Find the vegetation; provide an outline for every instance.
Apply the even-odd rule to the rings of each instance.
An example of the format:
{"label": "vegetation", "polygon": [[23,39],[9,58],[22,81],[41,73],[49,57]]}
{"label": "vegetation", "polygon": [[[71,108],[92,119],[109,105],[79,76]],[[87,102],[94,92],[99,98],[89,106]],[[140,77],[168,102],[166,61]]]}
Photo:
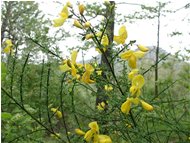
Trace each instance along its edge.
{"label": "vegetation", "polygon": [[[6,143],[17,142],[21,143],[30,142],[51,142],[78,143],[82,142],[105,143],[174,143],[183,143],[190,142],[190,124],[189,120],[190,114],[190,87],[189,83],[190,75],[190,67],[189,62],[185,61],[176,54],[175,56],[165,52],[159,47],[159,35],[160,29],[157,27],[157,50],[138,44],[136,40],[128,38],[128,32],[126,26],[115,11],[118,3],[105,1],[104,3],[79,3],[76,5],[69,2],[64,3],[63,7],[58,17],[54,19],[52,25],[50,20],[45,18],[44,14],[40,11],[36,2],[27,2],[3,1],[1,9],[2,13],[1,36],[2,47],[1,62],[1,114],[2,126],[1,141]],[[72,36],[64,30],[64,27],[69,25],[71,31],[76,31],[76,36],[84,43],[84,47],[76,46],[77,47],[68,46],[70,56],[64,57],[58,45],[58,42]],[[157,8],[142,6],[142,10],[148,11],[150,15],[146,14],[144,18],[152,19],[156,18],[159,22],[160,11],[166,6],[166,3],[159,3]],[[80,54],[84,55],[88,50],[94,48],[99,52],[99,56],[87,61],[82,58],[82,61],[78,61]],[[139,16],[123,16],[134,22],[134,19],[142,19],[143,15]],[[114,34],[114,24],[119,21],[121,25],[118,32]],[[55,35],[49,34],[52,27],[57,28]],[[99,20],[99,15],[104,18]],[[93,20],[98,21],[93,24]],[[136,50],[131,49],[136,46]],[[183,8],[189,8],[188,5]]]}

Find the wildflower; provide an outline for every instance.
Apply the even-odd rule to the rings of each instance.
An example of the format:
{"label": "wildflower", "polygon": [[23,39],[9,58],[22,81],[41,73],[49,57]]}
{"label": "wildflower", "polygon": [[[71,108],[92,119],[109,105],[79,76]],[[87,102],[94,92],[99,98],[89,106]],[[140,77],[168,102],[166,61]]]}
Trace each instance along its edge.
{"label": "wildflower", "polygon": [[76,128],[78,129],[75,129],[76,134],[81,135],[81,136],[85,135],[85,132],[80,129]]}
{"label": "wildflower", "polygon": [[86,34],[85,39],[88,40],[94,37],[94,35],[92,34]]}
{"label": "wildflower", "polygon": [[152,111],[153,110],[153,106],[152,106],[144,101],[142,100],[140,100],[141,103],[143,108],[148,111]]}
{"label": "wildflower", "polygon": [[97,70],[99,71],[96,71],[97,75],[102,75],[102,71],[101,70]]}
{"label": "wildflower", "polygon": [[142,45],[137,45],[138,49],[143,52],[146,52],[150,50],[146,47]]}
{"label": "wildflower", "polygon": [[118,36],[114,36],[114,41],[118,44],[124,44],[126,39],[127,39],[128,35],[127,31],[125,26],[124,25],[120,27],[122,28],[119,29],[119,35]]}
{"label": "wildflower", "polygon": [[71,3],[69,1],[65,4],[69,7],[72,8],[73,7]]}
{"label": "wildflower", "polygon": [[53,20],[54,24],[53,25],[54,27],[58,27],[62,26],[68,17],[69,15],[68,7],[69,6],[65,5],[62,10],[60,14],[60,17],[56,19]]}
{"label": "wildflower", "polygon": [[98,103],[97,108],[99,110],[104,110],[106,105],[104,102],[100,102],[102,103]]}
{"label": "wildflower", "polygon": [[131,106],[131,102],[128,97],[127,99],[121,106],[121,111],[124,113],[128,114],[130,110]]}
{"label": "wildflower", "polygon": [[101,44],[105,47],[109,45],[109,40],[107,35],[104,35],[101,40]]}
{"label": "wildflower", "polygon": [[62,114],[59,110],[55,108],[51,108],[51,111],[55,113],[55,114],[59,119],[62,118]]}
{"label": "wildflower", "polygon": [[77,74],[77,67],[81,67],[81,64],[76,64],[76,60],[78,53],[78,51],[72,51],[71,54],[71,59],[65,60],[63,61],[63,65],[60,65],[59,67],[61,71],[65,72],[70,71],[72,76],[78,79],[78,78],[81,76]]}
{"label": "wildflower", "polygon": [[12,54],[13,50],[12,45],[13,47],[12,41],[9,39],[8,38],[5,42],[6,46],[3,50],[4,53],[8,54]]}
{"label": "wildflower", "polygon": [[132,70],[128,75],[128,77],[131,81],[138,72],[138,69],[132,69]]}
{"label": "wildflower", "polygon": [[105,85],[104,88],[106,91],[110,91],[114,89],[113,88],[111,85]]}
{"label": "wildflower", "polygon": [[78,28],[83,29],[83,27],[79,21],[78,20],[74,20],[74,24],[72,24]]}
{"label": "wildflower", "polygon": [[85,71],[83,75],[81,80],[82,82],[90,84],[95,82],[95,81],[90,79],[90,75],[93,73],[94,69],[90,64],[85,64]]}
{"label": "wildflower", "polygon": [[79,12],[82,16],[83,15],[85,8],[86,7],[82,4],[81,4],[77,7],[79,8]]}
{"label": "wildflower", "polygon": [[132,86],[130,87],[130,91],[132,96],[136,97],[140,96],[141,92],[141,88],[143,87],[145,80],[144,82],[144,77],[143,76],[139,74],[140,75],[135,76],[132,80]]}
{"label": "wildflower", "polygon": [[91,25],[92,24],[88,21],[86,22],[85,22],[84,26],[85,28],[89,28]]}
{"label": "wildflower", "polygon": [[142,58],[144,56],[145,52],[137,51],[128,50],[120,54],[121,59],[128,60],[128,64],[130,68],[131,67],[133,69],[135,69],[137,66],[137,60],[138,58]]}

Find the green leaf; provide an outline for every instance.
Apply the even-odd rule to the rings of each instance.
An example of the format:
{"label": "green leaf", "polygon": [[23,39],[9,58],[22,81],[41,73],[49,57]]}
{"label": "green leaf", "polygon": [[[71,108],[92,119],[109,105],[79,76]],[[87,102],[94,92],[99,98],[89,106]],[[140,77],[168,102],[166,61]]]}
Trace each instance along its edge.
{"label": "green leaf", "polygon": [[6,112],[2,112],[1,115],[2,120],[8,120],[12,118],[12,115],[10,113]]}

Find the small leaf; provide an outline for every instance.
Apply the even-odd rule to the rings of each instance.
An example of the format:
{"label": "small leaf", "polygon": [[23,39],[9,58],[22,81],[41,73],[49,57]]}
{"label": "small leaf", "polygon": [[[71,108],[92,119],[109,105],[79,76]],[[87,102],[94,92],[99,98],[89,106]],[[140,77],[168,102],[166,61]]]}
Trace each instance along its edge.
{"label": "small leaf", "polygon": [[11,114],[6,112],[2,112],[1,115],[2,120],[8,120],[12,118],[12,115]]}

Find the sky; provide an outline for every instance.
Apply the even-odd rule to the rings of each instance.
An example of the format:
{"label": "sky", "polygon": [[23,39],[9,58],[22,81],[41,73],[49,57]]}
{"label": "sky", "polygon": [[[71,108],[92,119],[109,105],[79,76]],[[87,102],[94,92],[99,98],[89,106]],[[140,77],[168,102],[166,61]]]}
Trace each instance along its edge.
{"label": "sky", "polygon": [[[172,11],[178,10],[174,13],[167,13],[162,10],[161,14],[166,16],[161,16],[160,21],[161,21],[160,30],[160,47],[169,52],[173,54],[178,51],[181,51],[181,54],[186,54],[184,48],[190,49],[190,28],[189,30],[190,25],[190,21],[187,20],[190,19],[190,10],[182,7],[189,3],[189,0],[181,0],[179,1],[175,0],[171,0],[164,10],[174,10]],[[128,34],[128,38],[126,42],[132,40],[136,40],[137,44],[141,44],[147,46],[156,46],[157,42],[157,19],[152,20],[138,20],[133,24],[126,22],[121,24],[127,27]],[[63,0],[59,0],[55,1],[39,1],[39,8],[43,11],[47,18],[52,20],[56,18],[61,10],[63,6],[67,1]],[[117,0],[116,3],[117,4],[116,13],[121,14],[120,19],[122,16],[134,13],[136,11],[141,11],[141,7],[138,5],[125,4],[126,0]],[[84,46],[84,43],[80,41],[74,40],[75,38],[71,37],[63,41],[59,41],[58,44],[60,48],[63,53],[63,57],[67,56],[70,54],[65,47],[66,45],[69,47]],[[128,0],[127,3],[143,4],[147,6],[157,6],[157,1],[153,0]],[[73,34],[80,32],[78,29],[71,27],[72,23],[69,22],[63,25],[66,31],[68,31]],[[98,54],[93,48],[87,51],[85,55],[85,59],[90,59],[94,56]],[[178,31],[184,34],[183,35],[171,37],[170,34]],[[115,23],[115,29],[114,33],[117,35],[119,27],[121,26]],[[50,34],[56,33],[57,28],[51,27],[50,30]],[[76,1],[69,1],[74,5],[75,5],[74,9],[78,10],[77,8]],[[85,2],[89,3],[94,2],[99,0],[90,0]],[[76,60],[81,61],[81,52]],[[161,2],[168,2],[170,1],[164,0],[158,0]],[[84,1],[79,1],[82,3]],[[102,2],[102,0],[98,2]]]}

